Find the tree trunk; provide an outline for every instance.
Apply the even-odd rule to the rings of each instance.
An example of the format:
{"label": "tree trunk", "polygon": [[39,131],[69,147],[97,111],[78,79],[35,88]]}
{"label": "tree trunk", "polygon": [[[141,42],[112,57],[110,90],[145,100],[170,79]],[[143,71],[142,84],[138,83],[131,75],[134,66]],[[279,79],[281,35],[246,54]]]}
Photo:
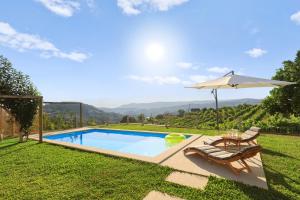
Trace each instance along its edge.
{"label": "tree trunk", "polygon": [[19,142],[23,142],[23,134],[20,130],[19,135]]}

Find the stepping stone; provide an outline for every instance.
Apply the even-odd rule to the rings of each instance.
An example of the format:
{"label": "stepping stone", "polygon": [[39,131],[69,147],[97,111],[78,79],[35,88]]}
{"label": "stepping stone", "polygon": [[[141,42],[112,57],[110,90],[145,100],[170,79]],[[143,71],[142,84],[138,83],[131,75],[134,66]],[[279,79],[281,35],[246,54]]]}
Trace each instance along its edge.
{"label": "stepping stone", "polygon": [[187,173],[175,171],[176,172],[172,172],[166,179],[166,181],[167,181],[181,185],[182,185],[198,189],[204,189],[208,182],[208,178],[204,176],[201,176]]}
{"label": "stepping stone", "polygon": [[148,193],[148,195],[142,200],[185,200],[177,197],[175,197],[171,196],[167,194],[156,191],[152,191]]}

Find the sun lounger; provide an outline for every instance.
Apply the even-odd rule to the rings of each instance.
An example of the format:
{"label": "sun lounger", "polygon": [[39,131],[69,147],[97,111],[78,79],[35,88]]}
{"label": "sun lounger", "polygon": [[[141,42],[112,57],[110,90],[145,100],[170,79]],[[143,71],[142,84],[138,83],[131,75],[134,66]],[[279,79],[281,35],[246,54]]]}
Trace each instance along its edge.
{"label": "sun lounger", "polygon": [[208,138],[205,142],[204,140],[204,144],[209,145],[217,145],[221,143],[229,142],[239,145],[242,143],[246,143],[250,144],[251,143],[255,145],[256,145],[255,141],[254,141],[259,135],[260,128],[256,127],[251,127],[251,128],[243,133],[238,137],[223,137],[219,136]]}
{"label": "sun lounger", "polygon": [[[251,171],[250,167],[249,166],[246,162],[245,160],[254,156],[261,151],[261,147],[258,145],[256,145],[244,147],[240,150],[234,153],[226,151],[220,148],[214,146],[208,145],[202,145],[204,146],[194,147],[189,147],[184,150],[185,155],[189,153],[195,153],[205,159],[225,166],[232,170],[236,175],[240,174],[241,171],[245,169],[249,172]],[[236,161],[240,161],[241,168],[236,168],[231,164]]]}

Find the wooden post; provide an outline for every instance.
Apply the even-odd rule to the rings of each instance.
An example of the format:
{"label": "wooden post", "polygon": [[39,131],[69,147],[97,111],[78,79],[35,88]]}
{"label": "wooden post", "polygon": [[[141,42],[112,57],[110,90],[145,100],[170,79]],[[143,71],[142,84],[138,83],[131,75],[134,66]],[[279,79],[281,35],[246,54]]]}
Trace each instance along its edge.
{"label": "wooden post", "polygon": [[2,141],[4,137],[3,132],[4,132],[4,128],[2,124],[2,109],[0,106],[0,141]]}
{"label": "wooden post", "polygon": [[80,127],[83,127],[83,105],[84,104],[80,103]]}
{"label": "wooden post", "polygon": [[4,129],[4,125],[2,124],[4,124],[3,121],[3,113],[2,115],[3,110],[0,106],[0,129]]}
{"label": "wooden post", "polygon": [[216,118],[217,126],[217,130],[219,130],[219,113],[218,98],[217,89],[213,89],[211,93],[212,93],[215,99],[216,111]]}
{"label": "wooden post", "polygon": [[219,129],[219,113],[218,98],[217,89],[215,89],[215,94],[216,108],[216,114],[217,126],[218,131]]}
{"label": "wooden post", "polygon": [[39,100],[39,142],[41,143],[43,140],[43,97],[40,97]]}

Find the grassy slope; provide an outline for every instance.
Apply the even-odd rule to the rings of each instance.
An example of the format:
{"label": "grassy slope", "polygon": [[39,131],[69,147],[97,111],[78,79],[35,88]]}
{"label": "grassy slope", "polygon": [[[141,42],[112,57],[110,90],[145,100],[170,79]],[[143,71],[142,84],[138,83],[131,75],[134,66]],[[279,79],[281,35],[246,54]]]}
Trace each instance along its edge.
{"label": "grassy slope", "polygon": [[[211,177],[207,188],[203,191],[201,191],[169,183],[164,181],[165,177],[172,171],[171,169],[152,164],[145,163],[133,160],[110,157],[98,154],[83,152],[69,149],[44,143],[40,145],[34,141],[18,144],[16,139],[10,139],[0,143],[0,157],[1,161],[0,168],[0,199],[142,199],[150,190],[156,190],[169,193],[169,194],[188,199],[295,199],[300,198],[300,192],[299,161],[300,155],[299,151],[300,138],[288,136],[263,135],[258,139],[264,148],[263,159],[267,176],[271,189],[267,191],[226,180],[219,179]],[[134,125],[136,126],[122,127],[128,129],[136,129],[140,128],[153,130],[153,127]],[[196,133],[196,130],[190,130],[184,129],[188,132]],[[164,132],[165,128],[156,128]],[[168,129],[172,131],[181,132],[180,130],[176,130]]]}

